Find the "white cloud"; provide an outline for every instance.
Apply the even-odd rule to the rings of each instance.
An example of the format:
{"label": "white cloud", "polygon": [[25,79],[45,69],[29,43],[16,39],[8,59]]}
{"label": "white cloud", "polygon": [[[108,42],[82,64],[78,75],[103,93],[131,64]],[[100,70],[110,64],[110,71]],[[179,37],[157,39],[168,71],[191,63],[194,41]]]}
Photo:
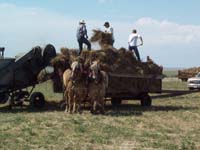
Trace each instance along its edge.
{"label": "white cloud", "polygon": [[76,46],[72,44],[75,39],[75,35],[77,23],[78,19],[74,18],[66,17],[56,13],[51,12],[38,8],[26,8],[18,7],[12,4],[0,4],[0,18],[1,22],[0,27],[0,46],[6,46],[6,53],[9,57],[15,55],[19,52],[28,50],[32,47],[38,45],[44,45],[50,43],[55,44],[57,48],[63,46],[71,45],[72,46]]}
{"label": "white cloud", "polygon": [[200,26],[194,25],[183,25],[172,22],[165,20],[161,21],[150,18],[142,18],[135,22],[134,25],[137,29],[138,28],[144,33],[149,44],[153,45],[157,44],[158,45],[178,45],[180,44],[185,45],[192,44],[196,44],[199,42],[200,36]]}
{"label": "white cloud", "polygon": [[[48,43],[52,43],[58,48],[64,46],[76,48],[78,47],[76,39],[76,30],[78,22],[80,18],[71,16],[66,16],[39,8],[25,8],[16,6],[12,4],[0,4],[0,18],[1,22],[0,27],[0,46],[6,46],[6,56],[13,56],[20,52],[31,50],[31,47],[38,45],[43,45]],[[200,26],[196,25],[184,25],[166,20],[158,20],[151,18],[142,18],[132,23],[128,22],[114,21],[109,22],[114,27],[116,43],[115,44],[116,47],[127,47],[127,39],[133,28],[136,28],[143,37],[144,41],[144,46],[139,48],[143,59],[148,55],[152,56],[158,63],[167,66],[182,67],[199,65],[198,60],[200,46],[199,42],[200,36]],[[88,20],[86,19],[89,35],[91,35],[92,29],[101,28],[105,20]],[[186,56],[190,60],[186,63]]]}

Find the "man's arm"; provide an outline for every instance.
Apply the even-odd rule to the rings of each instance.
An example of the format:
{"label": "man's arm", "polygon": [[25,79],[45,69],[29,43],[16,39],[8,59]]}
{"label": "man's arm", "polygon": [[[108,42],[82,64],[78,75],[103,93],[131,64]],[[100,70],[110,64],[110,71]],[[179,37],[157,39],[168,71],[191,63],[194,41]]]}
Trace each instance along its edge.
{"label": "man's arm", "polygon": [[142,36],[138,37],[140,38],[141,44],[139,45],[143,45],[143,40]]}
{"label": "man's arm", "polygon": [[111,27],[110,29],[110,33],[113,34],[114,33],[114,29]]}
{"label": "man's arm", "polygon": [[88,38],[86,26],[84,24],[83,30],[85,38]]}
{"label": "man's arm", "polygon": [[130,34],[128,41],[129,44],[132,40],[132,36]]}

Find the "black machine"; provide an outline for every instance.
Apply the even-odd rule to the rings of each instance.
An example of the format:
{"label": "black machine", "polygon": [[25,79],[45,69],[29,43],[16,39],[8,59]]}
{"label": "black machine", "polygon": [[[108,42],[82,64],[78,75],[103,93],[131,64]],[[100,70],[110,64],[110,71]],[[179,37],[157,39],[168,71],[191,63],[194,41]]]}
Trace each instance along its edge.
{"label": "black machine", "polygon": [[[29,52],[24,55],[20,56],[17,58],[7,58],[1,57],[0,60],[0,104],[2,104],[8,101],[9,100],[11,101],[13,106],[16,103],[21,103],[25,100],[31,99],[30,100],[30,102],[36,107],[40,107],[44,106],[44,102],[45,103],[43,94],[39,92],[32,93],[33,90],[36,84],[38,84],[37,77],[40,71],[50,64],[51,59],[55,57],[56,55],[56,51],[54,46],[50,44],[49,44],[42,48],[38,46],[33,48]],[[4,56],[4,48],[0,48],[1,56]],[[32,87],[32,88],[30,91],[29,92],[27,87]]]}

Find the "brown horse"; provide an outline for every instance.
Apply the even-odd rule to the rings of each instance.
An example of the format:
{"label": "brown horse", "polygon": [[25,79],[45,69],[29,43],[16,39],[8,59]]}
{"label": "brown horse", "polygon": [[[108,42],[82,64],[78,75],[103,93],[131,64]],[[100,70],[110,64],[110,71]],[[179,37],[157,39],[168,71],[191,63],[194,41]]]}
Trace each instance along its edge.
{"label": "brown horse", "polygon": [[101,107],[100,108],[100,112],[103,113],[104,113],[104,107],[105,103],[104,99],[106,92],[106,90],[108,86],[108,76],[106,72],[100,70],[99,62],[97,61],[95,61],[91,64],[90,69],[91,71],[89,84],[88,89],[88,96],[91,101],[92,105],[92,109],[91,111],[92,113],[96,113],[97,109],[97,106]]}
{"label": "brown horse", "polygon": [[73,113],[77,112],[81,112],[81,105],[82,101],[86,98],[87,94],[87,84],[86,75],[84,75],[83,64],[82,62],[78,61],[74,61],[71,66],[71,70],[66,70],[63,75],[63,81],[65,89],[64,93],[64,97],[66,101],[67,105],[66,106],[65,112]]}

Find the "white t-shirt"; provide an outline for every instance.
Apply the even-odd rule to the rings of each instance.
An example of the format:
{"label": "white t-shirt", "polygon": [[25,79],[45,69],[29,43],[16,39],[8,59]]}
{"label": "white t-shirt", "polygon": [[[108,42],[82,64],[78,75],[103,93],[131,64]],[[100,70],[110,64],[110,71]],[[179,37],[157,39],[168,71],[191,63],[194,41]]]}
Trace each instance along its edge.
{"label": "white t-shirt", "polygon": [[104,32],[107,33],[108,33],[112,34],[112,38],[114,41],[114,31],[112,27],[106,28],[106,26]]}
{"label": "white t-shirt", "polygon": [[137,41],[139,37],[140,41],[142,37],[138,34],[136,33],[131,33],[128,40],[129,46],[137,46]]}

